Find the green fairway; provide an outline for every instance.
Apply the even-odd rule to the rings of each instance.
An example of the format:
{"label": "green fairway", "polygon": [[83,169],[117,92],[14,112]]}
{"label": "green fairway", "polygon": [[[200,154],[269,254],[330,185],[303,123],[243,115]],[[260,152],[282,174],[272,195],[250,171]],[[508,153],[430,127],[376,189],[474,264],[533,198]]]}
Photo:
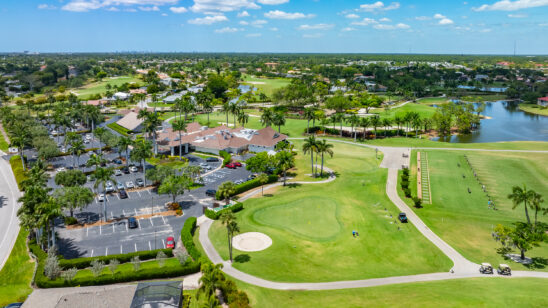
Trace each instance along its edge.
{"label": "green fairway", "polygon": [[526,112],[540,115],[544,116],[548,116],[548,108],[545,107],[543,108],[536,104],[520,104],[519,107],[522,110]]}
{"label": "green fairway", "polygon": [[[544,151],[548,151],[548,142],[536,141],[522,141],[504,142],[482,143],[452,143],[437,141],[432,141],[428,139],[407,138],[401,137],[394,137],[392,138],[380,139],[363,142],[365,144],[392,147],[403,147],[426,148],[449,148],[480,149],[505,150],[523,150]],[[339,138],[331,138],[335,140]]]}
{"label": "green fairway", "polygon": [[407,103],[401,107],[393,108],[386,111],[382,109],[375,109],[370,112],[377,114],[382,118],[389,118],[393,119],[396,115],[401,117],[405,116],[406,113],[411,112],[417,112],[421,118],[431,118],[435,112],[437,108],[425,105],[413,103]]}
{"label": "green fairway", "polygon": [[421,98],[416,100],[417,105],[418,104],[433,105],[438,105],[448,103],[450,102],[450,99],[446,97],[428,97],[426,98]]}
{"label": "green fairway", "polygon": [[[526,183],[529,188],[535,190],[544,196],[548,196],[548,168],[545,163],[548,158],[548,154],[475,152],[421,150],[422,153],[426,152],[428,156],[432,197],[432,205],[425,204],[423,209],[414,210],[430,228],[472,262],[489,262],[493,264],[508,263],[514,270],[527,270],[525,266],[505,259],[496,253],[496,249],[501,245],[492,239],[493,227],[500,223],[508,225],[518,220],[526,221],[522,206],[512,211],[512,202],[506,198],[514,185],[522,185]],[[538,258],[530,269],[547,271],[548,244],[526,253],[526,256]],[[486,194],[482,190],[479,182],[485,185],[489,194],[495,202],[497,210],[488,209]],[[464,157],[466,153],[479,179],[475,178],[472,170],[467,164]],[[541,221],[548,222],[547,216],[539,217]],[[415,168],[415,159],[411,168]],[[467,188],[472,189],[469,194]]]}
{"label": "green fairway", "polygon": [[258,89],[257,90],[256,93],[263,93],[270,97],[273,94],[274,90],[287,86],[292,80],[285,78],[260,78],[251,76],[247,74],[243,76],[243,80],[242,84],[246,84]]}
{"label": "green fairway", "polygon": [[32,291],[30,284],[33,276],[34,264],[27,252],[26,239],[28,232],[21,230],[17,238],[16,242],[6,263],[0,272],[0,308],[10,303],[17,302],[22,302]]}
{"label": "green fairway", "polygon": [[74,89],[74,91],[79,97],[84,99],[92,95],[99,94],[103,94],[107,91],[106,89],[106,85],[109,84],[113,87],[116,86],[120,86],[125,83],[131,83],[133,82],[138,83],[142,81],[136,77],[128,76],[121,76],[119,77],[106,78],[99,82],[95,82],[84,86],[80,88]]}
{"label": "green fairway", "polygon": [[253,286],[236,280],[237,286],[248,294],[252,306],[265,308],[294,307],[309,307],[313,308],[336,307],[432,307],[436,308],[449,307],[545,307],[548,290],[546,279],[534,278],[473,278],[452,280],[399,284],[367,288],[319,291],[286,291],[269,289]]}
{"label": "green fairway", "polygon": [[[268,280],[297,282],[349,280],[448,271],[453,263],[410,224],[401,224],[396,222],[397,209],[388,199],[385,194],[387,170],[378,168],[380,160],[375,159],[375,150],[342,144],[334,144],[335,157],[326,159],[326,166],[339,173],[339,177],[333,182],[321,184],[312,184],[281,188],[273,196],[251,199],[244,202],[244,210],[236,214],[242,233],[252,231],[263,232],[272,238],[274,244],[264,251],[249,253],[235,251],[236,261],[233,266],[245,272]],[[210,238],[224,260],[228,258],[225,227],[217,220],[210,229]],[[298,160],[309,161],[309,156],[299,156]],[[361,235],[355,239],[352,235],[353,229]],[[295,148],[301,148],[298,141]]]}

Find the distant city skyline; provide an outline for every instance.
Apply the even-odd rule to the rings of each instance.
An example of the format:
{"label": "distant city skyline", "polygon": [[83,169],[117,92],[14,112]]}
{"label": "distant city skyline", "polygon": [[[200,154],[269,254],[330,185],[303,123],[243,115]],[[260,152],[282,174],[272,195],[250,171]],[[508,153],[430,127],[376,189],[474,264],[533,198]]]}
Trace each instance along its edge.
{"label": "distant city skyline", "polygon": [[422,0],[408,1],[385,1],[269,0],[30,0],[26,1],[6,0],[0,4],[0,52],[133,52],[239,52],[284,53],[426,53],[455,54],[514,54],[514,43],[518,55],[548,54],[548,0],[503,0],[445,1]]}

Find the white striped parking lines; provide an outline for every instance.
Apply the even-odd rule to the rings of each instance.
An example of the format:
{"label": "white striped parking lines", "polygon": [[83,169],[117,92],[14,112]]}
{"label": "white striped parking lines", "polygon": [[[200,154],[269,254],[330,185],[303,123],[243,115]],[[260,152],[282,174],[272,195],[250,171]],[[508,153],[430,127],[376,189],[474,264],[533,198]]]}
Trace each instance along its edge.
{"label": "white striped parking lines", "polygon": [[151,194],[150,189],[145,190],[149,193],[149,196]]}
{"label": "white striped parking lines", "polygon": [[166,224],[166,222],[164,216],[161,216],[162,219],[164,224]]}
{"label": "white striped parking lines", "polygon": [[137,243],[134,243],[135,251],[136,253],[137,251]]}
{"label": "white striped parking lines", "polygon": [[121,246],[120,244],[120,254],[123,254],[122,244]]}
{"label": "white striped parking lines", "polygon": [[109,255],[108,254],[108,247],[106,247],[105,256]]}
{"label": "white striped parking lines", "polygon": [[162,241],[164,249],[166,248],[165,240],[163,238]]}
{"label": "white striped parking lines", "polygon": [[94,252],[93,248],[91,251],[91,255],[89,256],[93,257]]}
{"label": "white striped parking lines", "polygon": [[99,224],[100,234],[102,234],[102,226],[100,225]]}
{"label": "white striped parking lines", "polygon": [[149,248],[149,250],[152,250],[151,244],[149,240],[148,242]]}
{"label": "white striped parking lines", "polygon": [[149,219],[151,223],[152,226],[154,226],[153,221],[151,216]]}
{"label": "white striped parking lines", "polygon": [[126,216],[125,211],[123,208],[122,210],[124,218]]}
{"label": "white striped parking lines", "polygon": [[140,191],[136,191],[140,198],[142,197]]}

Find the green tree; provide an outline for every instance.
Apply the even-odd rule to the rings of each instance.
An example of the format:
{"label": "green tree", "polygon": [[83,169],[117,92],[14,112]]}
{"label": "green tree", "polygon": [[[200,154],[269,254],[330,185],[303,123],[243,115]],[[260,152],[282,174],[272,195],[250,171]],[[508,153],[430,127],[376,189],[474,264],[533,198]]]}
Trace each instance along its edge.
{"label": "green tree", "polygon": [[200,286],[196,295],[200,298],[203,293],[208,299],[212,296],[215,296],[216,289],[221,287],[222,280],[222,276],[221,269],[223,265],[221,264],[213,264],[209,262],[204,262],[201,266],[202,277],[200,277],[199,282],[200,282]]}
{"label": "green tree", "polygon": [[365,118],[361,118],[360,123],[360,125],[363,129],[363,138],[366,139],[367,128],[371,125],[370,119],[367,117],[363,117]]}
{"label": "green tree", "polygon": [[91,203],[94,199],[94,194],[89,188],[80,186],[75,186],[71,187],[63,187],[58,189],[54,191],[54,196],[58,203],[64,208],[70,210],[70,216],[73,217],[73,211],[76,209],[81,209]]}
{"label": "green tree", "polygon": [[246,160],[246,169],[252,172],[260,173],[264,173],[275,166],[273,158],[266,152],[260,152]]}
{"label": "green tree", "polygon": [[357,138],[357,134],[354,128],[358,126],[359,126],[361,121],[359,116],[355,114],[352,114],[347,120],[351,125],[353,136],[354,134],[354,140],[355,142]]}
{"label": "green tree", "polygon": [[268,183],[269,178],[267,174],[263,173],[262,173],[258,175],[256,179],[261,183],[261,193],[264,197],[264,185]]}
{"label": "green tree", "polygon": [[[97,168],[94,173],[93,176],[95,180],[94,187],[96,189],[100,186],[102,186],[102,192],[106,194],[106,185],[109,181],[116,184],[116,180],[113,178],[114,172],[111,168]],[[108,200],[105,196],[105,200],[103,202],[103,210],[104,220],[106,223],[107,217],[107,204]]]}
{"label": "green tree", "polygon": [[276,154],[276,159],[277,163],[276,164],[279,169],[283,171],[284,177],[284,187],[286,184],[286,174],[287,170],[294,167],[295,163],[295,158],[292,152],[286,150],[282,151],[281,151]]}
{"label": "green tree", "polygon": [[267,108],[265,109],[264,109],[262,114],[260,120],[263,125],[263,126],[267,127],[272,125],[274,121],[274,113],[271,108]]}
{"label": "green tree", "polygon": [[168,194],[172,196],[172,203],[175,203],[177,196],[184,194],[184,191],[190,187],[190,179],[186,176],[172,175],[165,179],[162,183],[158,188],[158,194]]}
{"label": "green tree", "polygon": [[69,149],[69,153],[73,155],[73,166],[77,168],[79,165],[79,159],[81,155],[85,153],[85,147],[82,141],[78,140],[71,143],[71,147]]}
{"label": "green tree", "polygon": [[183,121],[177,120],[172,123],[172,130],[178,132],[179,136],[179,157],[181,161],[182,159],[182,151],[183,153],[182,146],[182,132],[186,132],[187,130],[187,126],[185,122]]}
{"label": "green tree", "polygon": [[321,169],[320,176],[323,176],[324,156],[324,154],[328,154],[332,158],[334,154],[333,151],[333,144],[329,144],[325,139],[322,140],[317,142],[316,145],[317,151],[321,156]]}
{"label": "green tree", "polygon": [[228,181],[223,183],[218,187],[217,193],[219,194],[219,197],[225,201],[228,206],[231,197],[236,191],[234,182]]}
{"label": "green tree", "polygon": [[134,142],[134,148],[131,152],[130,156],[133,161],[139,161],[144,172],[143,171],[144,177],[144,185],[146,188],[146,180],[145,160],[153,156],[152,147],[151,143],[148,141],[144,139],[140,139]]}
{"label": "green tree", "polygon": [[72,170],[68,170],[60,172],[56,174],[54,180],[56,185],[59,185],[65,187],[83,186],[86,182],[87,181],[86,176],[83,172],[79,170],[74,169]]}
{"label": "green tree", "polygon": [[249,120],[249,114],[248,116],[245,112],[241,111],[238,115],[238,123],[242,125],[243,128],[245,128],[245,124],[247,124]]}
{"label": "green tree", "polygon": [[307,121],[307,129],[306,133],[309,134],[309,131],[310,121],[314,119],[315,117],[316,109],[314,108],[305,108],[304,111],[303,115],[304,117]]}
{"label": "green tree", "polygon": [[372,118],[371,116],[370,122],[371,126],[374,128],[375,140],[377,137],[377,127],[381,126],[382,124],[380,118],[377,116],[373,116]]}
{"label": "green tree", "polygon": [[310,153],[311,161],[311,168],[312,176],[314,176],[314,154],[317,150],[317,141],[315,137],[314,136],[310,136],[305,139],[305,140],[302,147],[303,153],[304,154]]}
{"label": "green tree", "polygon": [[132,144],[133,142],[129,137],[121,136],[118,140],[118,144],[117,146],[119,150],[120,151],[125,152],[126,163],[126,167],[130,166],[129,165],[129,148]]}
{"label": "green tree", "polygon": [[281,133],[281,126],[285,125],[286,121],[284,114],[281,112],[276,112],[278,113],[274,113],[272,124],[278,126],[278,132]]}
{"label": "green tree", "polygon": [[229,250],[230,262],[234,261],[233,260],[233,247],[232,243],[234,235],[240,231],[239,227],[237,223],[236,218],[232,212],[229,211],[225,212],[221,215],[221,221],[222,223],[227,229],[228,246]]}
{"label": "green tree", "polygon": [[91,154],[86,164],[87,167],[94,166],[95,166],[95,172],[99,166],[100,166],[107,162],[106,161],[102,156],[101,154]]}
{"label": "green tree", "polygon": [[512,189],[512,193],[508,195],[508,199],[511,199],[513,203],[513,210],[521,204],[523,204],[528,225],[532,223],[531,222],[528,211],[528,207],[529,207],[528,203],[532,203],[532,200],[534,196],[535,192],[531,190],[527,190],[526,186],[524,183],[523,188],[515,185]]}
{"label": "green tree", "polygon": [[513,247],[517,248],[520,252],[520,257],[523,261],[525,258],[525,253],[535,247],[540,246],[540,243],[548,241],[548,236],[546,232],[548,228],[545,224],[540,223],[531,229],[531,224],[520,222],[516,222],[513,227],[508,227],[498,224],[493,233],[493,236],[495,240],[500,242],[503,247],[501,252],[505,253],[512,250]]}

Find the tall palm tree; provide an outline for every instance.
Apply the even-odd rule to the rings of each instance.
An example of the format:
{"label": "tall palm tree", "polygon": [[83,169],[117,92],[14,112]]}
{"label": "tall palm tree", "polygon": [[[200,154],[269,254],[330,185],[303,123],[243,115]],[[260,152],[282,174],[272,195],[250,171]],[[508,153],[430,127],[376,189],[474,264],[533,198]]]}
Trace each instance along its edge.
{"label": "tall palm tree", "polygon": [[302,148],[303,152],[306,155],[309,151],[311,155],[311,162],[312,176],[314,176],[314,161],[313,156],[315,151],[316,153],[317,142],[316,138],[313,136],[308,136],[304,141]]}
{"label": "tall palm tree", "polygon": [[377,127],[381,126],[381,121],[379,117],[380,116],[373,116],[372,118],[371,116],[370,122],[371,126],[374,128],[375,140],[377,137]]}
{"label": "tall palm tree", "polygon": [[212,111],[214,105],[212,101],[209,99],[208,99],[201,102],[202,109],[207,115],[207,123],[209,127],[210,119],[209,121],[211,111]]}
{"label": "tall palm tree", "polygon": [[238,115],[238,122],[243,126],[241,127],[245,128],[245,124],[247,124],[249,120],[249,115],[248,115],[242,110]]}
{"label": "tall palm tree", "polygon": [[[229,104],[229,110],[233,117],[234,129],[236,126],[236,118],[240,111],[241,107],[239,103],[239,101],[234,101]],[[228,127],[228,122],[227,125]]]}
{"label": "tall palm tree", "polygon": [[333,149],[333,144],[329,144],[325,139],[322,140],[317,142],[316,146],[317,150],[318,153],[321,154],[321,169],[320,176],[323,176],[324,156],[324,154],[328,154],[332,158],[334,154]]}
{"label": "tall palm tree", "polygon": [[144,185],[146,188],[146,164],[145,160],[153,156],[152,146],[150,142],[144,139],[140,139],[134,142],[134,148],[131,152],[130,156],[133,161],[139,161],[143,170],[144,180]]}
{"label": "tall palm tree", "polygon": [[282,151],[281,151],[276,154],[276,167],[282,170],[283,170],[284,178],[284,187],[286,184],[286,174],[287,170],[294,167],[295,163],[295,158],[292,152],[286,150]]}
{"label": "tall palm tree", "polygon": [[[96,189],[100,186],[102,186],[102,192],[106,194],[106,185],[109,181],[115,184],[116,180],[113,178],[114,172],[112,168],[99,168],[94,171],[93,178],[95,179],[94,188]],[[108,200],[105,196],[105,200],[103,202],[103,208],[104,220],[106,223],[107,214],[106,210],[107,206],[107,202]]]}
{"label": "tall palm tree", "polygon": [[353,114],[347,119],[349,123],[350,123],[352,128],[352,132],[354,136],[354,140],[355,142],[357,138],[357,134],[354,128],[358,126],[360,126],[359,125],[361,121],[359,116],[355,114]]}
{"label": "tall palm tree", "polygon": [[26,170],[25,162],[24,157],[24,148],[30,144],[31,138],[29,131],[23,123],[17,122],[13,127],[11,131],[11,136],[10,140],[12,145],[18,148],[21,161],[22,162],[23,170]]}
{"label": "tall palm tree", "polygon": [[63,215],[60,204],[52,197],[50,196],[47,201],[38,205],[36,213],[39,217],[39,224],[44,227],[47,233],[47,239],[48,249],[54,247],[56,244],[54,219]]}
{"label": "tall palm tree", "polygon": [[185,113],[184,114],[184,118],[185,122],[187,121],[188,113],[191,113],[195,111],[195,106],[193,102],[192,103],[192,98],[189,96],[183,96],[181,106],[181,112]]}
{"label": "tall palm tree", "polygon": [[400,128],[400,127],[403,122],[402,118],[398,115],[395,115],[394,120],[394,122],[397,126],[397,136],[399,136]]}
{"label": "tall palm tree", "polygon": [[199,280],[200,284],[197,294],[198,297],[205,293],[205,294],[208,299],[215,296],[215,292],[221,285],[222,280],[221,279],[222,276],[221,269],[224,266],[220,263],[218,264],[214,264],[207,262],[203,263],[201,267],[202,276]]}
{"label": "tall palm tree", "polygon": [[183,130],[185,133],[187,130],[186,128],[187,126],[185,121],[184,121],[177,120],[172,123],[172,127],[173,131],[175,131],[179,133],[179,157],[181,161],[182,159],[182,134]]}
{"label": "tall palm tree", "polygon": [[533,191],[532,194],[531,199],[531,203],[532,207],[535,211],[534,221],[533,228],[536,227],[537,222],[537,218],[538,212],[544,210],[546,214],[547,212],[548,214],[548,209],[545,209],[541,207],[541,203],[545,202],[544,201],[543,196]]}
{"label": "tall palm tree", "polygon": [[360,125],[363,129],[363,138],[366,139],[366,135],[367,129],[370,125],[370,119],[367,117],[361,118]]}
{"label": "tall palm tree", "polygon": [[228,246],[229,250],[230,262],[234,261],[233,260],[233,256],[232,252],[233,248],[232,242],[234,234],[239,232],[240,230],[238,225],[236,221],[236,218],[232,212],[226,212],[221,215],[221,220],[222,224],[226,226],[227,230]]}
{"label": "tall palm tree", "polygon": [[157,135],[156,132],[157,127],[162,124],[162,120],[160,118],[158,113],[148,113],[143,122],[143,124],[145,131],[149,132],[153,139],[154,153],[155,154],[157,154],[157,144],[156,139]]}
{"label": "tall palm tree", "polygon": [[315,117],[315,112],[316,112],[315,108],[311,108],[313,107],[309,108],[305,108],[304,111],[303,115],[306,120],[307,118],[307,132],[305,133],[309,134],[309,127],[310,121],[314,119]]}
{"label": "tall palm tree", "polygon": [[226,101],[228,102],[223,102],[222,106],[221,111],[225,113],[226,117],[226,124],[228,127],[228,115],[230,111],[230,104],[231,106],[230,102]]}
{"label": "tall palm tree", "polygon": [[281,133],[281,126],[284,125],[285,125],[286,121],[284,114],[282,112],[278,112],[274,114],[272,123],[277,126],[278,126],[278,132]]}
{"label": "tall palm tree", "polygon": [[271,108],[265,108],[263,112],[260,120],[261,122],[265,127],[270,126],[271,126],[274,120],[274,114]]}
{"label": "tall palm tree", "polygon": [[129,165],[129,147],[132,145],[133,141],[128,137],[122,136],[118,139],[118,143],[117,146],[119,150],[119,151],[124,152],[125,150],[126,162],[126,167],[130,166]]}
{"label": "tall palm tree", "polygon": [[388,118],[384,118],[382,121],[382,125],[383,125],[385,129],[384,132],[384,137],[388,136],[387,135],[388,128],[392,125],[392,121]]}
{"label": "tall palm tree", "polygon": [[[73,166],[76,168],[79,166],[79,158],[84,152],[85,154],[85,147],[82,141],[80,140],[76,140],[71,143],[71,148],[69,148],[69,153],[73,155]],[[75,166],[74,164],[75,162],[76,164]],[[75,157],[76,159],[76,160],[74,159]]]}
{"label": "tall palm tree", "polygon": [[97,127],[99,128],[95,129],[94,134],[99,140],[99,147],[98,145],[99,153],[103,154],[102,153],[102,144],[105,137],[107,131],[106,128],[102,127]]}
{"label": "tall palm tree", "polygon": [[228,205],[230,201],[231,196],[235,193],[235,185],[232,181],[228,181],[223,183],[218,187],[218,192],[220,197],[225,200],[226,204]]}
{"label": "tall palm tree", "polygon": [[528,224],[532,224],[531,223],[528,211],[528,203],[532,201],[535,192],[527,189],[526,185],[524,183],[523,188],[522,188],[518,186],[514,186],[512,189],[512,193],[508,195],[508,199],[510,199],[513,201],[513,205],[512,209],[514,209],[518,206],[523,203]]}
{"label": "tall palm tree", "polygon": [[86,163],[86,167],[95,166],[95,172],[99,166],[106,162],[106,161],[102,156],[101,154],[91,154],[90,157]]}
{"label": "tall palm tree", "polygon": [[408,112],[404,115],[403,120],[406,125],[405,137],[407,138],[408,136],[409,127],[410,123],[411,122],[413,117],[413,113],[412,112]]}

